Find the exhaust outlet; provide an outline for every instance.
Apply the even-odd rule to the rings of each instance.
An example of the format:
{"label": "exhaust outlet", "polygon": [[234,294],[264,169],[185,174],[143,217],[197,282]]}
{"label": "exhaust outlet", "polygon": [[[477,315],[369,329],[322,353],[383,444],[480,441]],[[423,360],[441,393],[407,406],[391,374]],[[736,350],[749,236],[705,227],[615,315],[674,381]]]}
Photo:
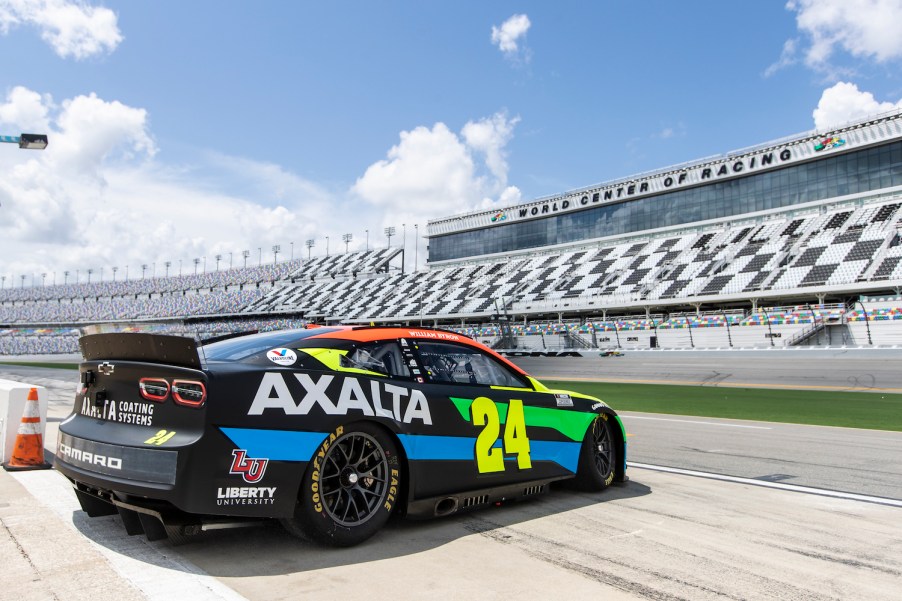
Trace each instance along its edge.
{"label": "exhaust outlet", "polygon": [[455,512],[458,508],[458,500],[454,497],[448,497],[437,502],[434,509],[435,517],[444,516]]}

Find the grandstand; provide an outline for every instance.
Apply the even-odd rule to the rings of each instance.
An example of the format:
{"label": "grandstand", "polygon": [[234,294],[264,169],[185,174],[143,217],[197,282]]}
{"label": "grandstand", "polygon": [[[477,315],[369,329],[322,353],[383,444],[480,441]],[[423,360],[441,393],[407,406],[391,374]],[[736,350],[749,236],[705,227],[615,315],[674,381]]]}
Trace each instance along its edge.
{"label": "grandstand", "polygon": [[534,349],[773,347],[805,345],[902,345],[902,110],[825,131],[808,133],[499,210],[447,217],[428,224],[429,251],[426,269],[404,272],[404,249],[394,247],[187,276],[0,290],[0,354],[74,352],[79,330],[90,325],[114,329],[133,328],[206,336],[241,330],[287,327],[307,322],[428,324],[455,329],[498,347]]}

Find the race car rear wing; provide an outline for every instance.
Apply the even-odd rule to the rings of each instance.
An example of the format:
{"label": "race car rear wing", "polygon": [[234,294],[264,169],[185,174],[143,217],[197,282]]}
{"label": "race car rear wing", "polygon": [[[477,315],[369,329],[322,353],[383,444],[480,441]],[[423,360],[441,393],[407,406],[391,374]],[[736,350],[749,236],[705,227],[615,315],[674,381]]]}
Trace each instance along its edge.
{"label": "race car rear wing", "polygon": [[204,362],[200,353],[198,342],[192,338],[167,335],[140,333],[103,333],[82,336],[79,340],[80,349],[85,360],[130,360],[170,365],[203,370]]}

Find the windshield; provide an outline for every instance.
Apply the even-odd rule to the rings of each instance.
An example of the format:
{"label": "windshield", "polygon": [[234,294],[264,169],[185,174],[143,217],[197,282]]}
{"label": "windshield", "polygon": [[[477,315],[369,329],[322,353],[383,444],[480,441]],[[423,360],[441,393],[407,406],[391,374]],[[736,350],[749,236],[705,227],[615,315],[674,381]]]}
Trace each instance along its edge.
{"label": "windshield", "polygon": [[315,328],[304,330],[284,330],[246,336],[213,343],[202,347],[207,361],[238,361],[260,352],[270,349],[284,347],[290,347],[299,341],[314,335],[336,331],[336,328]]}

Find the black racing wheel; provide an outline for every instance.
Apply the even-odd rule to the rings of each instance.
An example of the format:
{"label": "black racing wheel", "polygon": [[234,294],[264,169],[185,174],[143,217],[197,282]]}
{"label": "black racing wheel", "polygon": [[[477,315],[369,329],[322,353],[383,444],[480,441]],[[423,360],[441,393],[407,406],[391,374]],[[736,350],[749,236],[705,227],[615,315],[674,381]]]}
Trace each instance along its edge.
{"label": "black racing wheel", "polygon": [[358,544],[375,534],[387,521],[398,498],[401,482],[401,473],[396,446],[391,437],[380,427],[367,423],[356,423],[339,429],[324,441],[308,465],[299,494],[294,517],[283,520],[283,524],[289,532],[300,537],[335,546],[350,546]]}

